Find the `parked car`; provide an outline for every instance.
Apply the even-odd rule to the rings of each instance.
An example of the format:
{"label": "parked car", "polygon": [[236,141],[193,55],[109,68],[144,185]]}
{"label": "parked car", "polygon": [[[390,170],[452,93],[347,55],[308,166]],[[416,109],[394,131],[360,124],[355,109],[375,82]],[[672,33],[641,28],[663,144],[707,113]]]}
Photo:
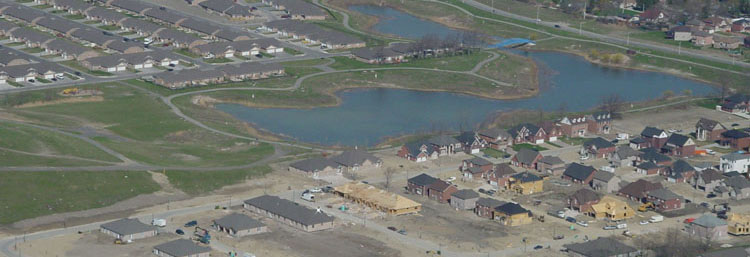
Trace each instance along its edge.
{"label": "parked car", "polygon": [[319,193],[323,191],[319,188],[312,188],[314,189],[309,189],[309,192],[314,193]]}
{"label": "parked car", "polygon": [[739,126],[739,124],[738,123],[734,123],[730,125],[733,127]]}
{"label": "parked car", "polygon": [[708,193],[706,197],[710,199],[710,198],[714,198],[718,196],[717,195],[713,193]]}
{"label": "parked car", "polygon": [[390,226],[389,225],[388,229],[395,232],[396,231],[398,230],[396,227]]}
{"label": "parked car", "polygon": [[555,24],[554,27],[556,28],[560,28],[560,25],[559,24]]}
{"label": "parked car", "polygon": [[642,225],[648,225],[650,222],[647,220],[642,220],[644,221],[640,221],[639,224]]}
{"label": "parked car", "polygon": [[566,217],[565,220],[572,223],[576,223],[576,219],[572,217]]}
{"label": "parked car", "polygon": [[446,179],[446,181],[451,182],[456,180],[456,177],[450,177]]}
{"label": "parked car", "polygon": [[710,206],[707,202],[704,202],[700,203],[700,207],[701,206],[705,208],[709,208]]}
{"label": "parked car", "polygon": [[605,230],[615,230],[618,228],[615,226],[606,226],[602,228]]}
{"label": "parked car", "polygon": [[193,227],[198,225],[196,224],[198,224],[196,220],[192,220],[194,221],[187,222],[184,226],[185,227]]}
{"label": "parked car", "polygon": [[577,221],[576,224],[577,224],[584,227],[588,227],[588,223],[584,221]]}
{"label": "parked car", "polygon": [[407,235],[407,234],[406,230],[402,229],[398,231],[398,233],[403,235]]}
{"label": "parked car", "polygon": [[183,230],[182,229],[178,229],[174,232],[179,235],[183,235],[185,234]]}
{"label": "parked car", "polygon": [[532,249],[537,250],[543,249],[543,246],[541,245],[537,245]]}

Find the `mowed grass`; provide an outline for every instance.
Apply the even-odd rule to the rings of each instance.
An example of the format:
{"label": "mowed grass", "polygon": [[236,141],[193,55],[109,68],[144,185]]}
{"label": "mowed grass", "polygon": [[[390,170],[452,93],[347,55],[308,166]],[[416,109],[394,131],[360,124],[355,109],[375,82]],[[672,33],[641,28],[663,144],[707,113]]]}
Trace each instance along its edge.
{"label": "mowed grass", "polygon": [[186,193],[192,195],[198,195],[210,192],[221,188],[228,185],[237,184],[249,179],[267,174],[273,170],[268,166],[260,166],[251,168],[235,170],[221,171],[173,171],[167,170],[165,173],[172,185]]}
{"label": "mowed grass", "polygon": [[547,148],[541,146],[529,144],[527,143],[524,143],[520,144],[516,144],[512,146],[512,149],[516,151],[518,151],[525,148],[537,151],[541,151],[548,150]]}
{"label": "mowed grass", "polygon": [[137,140],[150,141],[160,139],[168,134],[189,129],[193,126],[180,119],[170,111],[168,107],[156,97],[128,87],[102,84],[93,87],[104,92],[103,96],[105,100],[100,102],[66,103],[29,108],[33,111],[75,116],[97,123],[106,124],[108,129],[121,136]]}
{"label": "mowed grass", "polygon": [[78,171],[74,172],[0,172],[0,224],[8,224],[25,219],[58,213],[104,207],[138,195],[151,193],[160,190],[159,185],[152,180],[150,174],[140,171],[129,171],[99,172]]}
{"label": "mowed grass", "polygon": [[4,150],[0,150],[0,163],[5,167],[37,167],[41,166],[48,167],[65,167],[88,166],[96,166],[107,165],[100,162],[70,159],[66,158],[54,157],[38,156]]}
{"label": "mowed grass", "polygon": [[58,133],[22,125],[0,123],[0,147],[15,150],[32,153],[42,153],[52,155],[72,156],[111,162],[119,162],[119,159],[82,140]]}
{"label": "mowed grass", "polygon": [[395,67],[415,67],[435,69],[459,71],[469,71],[473,68],[480,62],[491,57],[490,53],[482,51],[483,52],[475,52],[470,54],[419,59],[411,59],[407,62],[396,64],[371,64],[359,61],[353,58],[341,57],[332,57],[336,62],[330,65],[330,67],[339,70],[370,68]]}

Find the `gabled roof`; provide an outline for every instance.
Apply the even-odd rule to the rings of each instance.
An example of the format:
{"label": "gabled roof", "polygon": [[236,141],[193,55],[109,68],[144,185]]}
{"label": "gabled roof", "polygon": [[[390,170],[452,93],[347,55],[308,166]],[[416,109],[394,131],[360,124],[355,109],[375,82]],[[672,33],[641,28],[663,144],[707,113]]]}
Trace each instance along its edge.
{"label": "gabled roof", "polygon": [[674,173],[693,172],[695,171],[695,168],[691,165],[685,161],[680,159],[681,160],[678,160],[672,164],[672,170]]}
{"label": "gabled roof", "polygon": [[706,130],[722,129],[726,129],[727,128],[717,121],[705,118],[700,118],[698,122],[696,123],[696,127]]}
{"label": "gabled roof", "polygon": [[616,174],[609,172],[602,171],[598,171],[594,173],[594,175],[593,179],[596,180],[601,181],[608,182],[614,178]]}
{"label": "gabled roof", "polygon": [[516,174],[510,177],[514,178],[517,181],[521,183],[525,183],[539,181],[543,179],[529,172],[523,172],[521,173]]}
{"label": "gabled roof", "polygon": [[722,175],[719,171],[712,169],[706,169],[701,172],[697,175],[706,183],[710,183],[717,180],[722,180],[726,178],[726,177]]}
{"label": "gabled roof", "polygon": [[639,251],[635,248],[624,244],[619,240],[617,240],[610,238],[601,237],[597,239],[582,243],[567,244],[562,247],[566,248],[569,251],[577,253],[582,256],[599,257],[616,256],[625,255]]}
{"label": "gabled roof", "polygon": [[564,164],[564,162],[563,160],[556,156],[545,156],[538,162],[544,163],[550,165],[557,165]]}
{"label": "gabled roof", "polygon": [[645,161],[647,162],[643,162],[637,165],[636,168],[642,169],[645,170],[649,170],[660,167],[654,163],[650,161]]}
{"label": "gabled roof", "polygon": [[657,163],[669,161],[673,160],[671,158],[663,154],[659,153],[656,149],[652,148],[646,148],[639,150],[643,153],[640,155],[640,159],[646,161],[651,161]]}
{"label": "gabled roof", "polygon": [[507,202],[500,201],[492,198],[488,198],[482,197],[478,199],[476,203],[477,206],[485,206],[493,209],[506,203]]}
{"label": "gabled roof", "polygon": [[466,200],[467,199],[479,198],[479,194],[473,190],[469,189],[461,189],[463,190],[459,190],[453,193],[452,196],[457,198],[460,199]]}
{"label": "gabled roof", "polygon": [[725,180],[724,182],[727,186],[732,188],[736,190],[741,190],[746,188],[750,188],[750,181],[744,177],[740,176],[735,176],[737,177],[729,177],[731,178]]}
{"label": "gabled roof", "polygon": [[513,174],[517,173],[516,172],[508,163],[500,163],[502,164],[497,164],[494,169],[495,176],[498,177],[504,177]]}
{"label": "gabled roof", "polygon": [[530,213],[530,211],[524,208],[518,204],[516,203],[506,203],[495,208],[495,211],[503,213],[509,215],[514,215],[526,213]]}
{"label": "gabled roof", "polygon": [[733,152],[731,153],[720,156],[722,157],[719,158],[731,161],[735,161],[742,160],[750,159],[750,154],[746,154],[737,152]]}
{"label": "gabled roof", "polygon": [[621,145],[623,146],[618,146],[616,151],[615,154],[619,156],[619,158],[623,159],[640,155],[642,153],[640,152],[635,150],[630,147],[631,146],[625,145]]}
{"label": "gabled roof", "polygon": [[511,135],[506,131],[498,128],[492,128],[488,129],[480,130],[479,133],[480,135],[488,137],[495,139],[500,138],[507,138]]}
{"label": "gabled roof", "polygon": [[124,236],[126,235],[130,235],[156,230],[153,226],[150,226],[143,223],[136,219],[131,219],[126,218],[118,220],[102,224],[100,227]]}
{"label": "gabled roof", "polygon": [[477,133],[472,131],[467,131],[461,133],[455,137],[459,142],[465,145],[469,145],[473,143],[476,139]]}
{"label": "gabled roof", "polygon": [[563,174],[565,176],[567,176],[577,180],[584,181],[595,173],[597,171],[593,167],[589,166],[582,165],[577,163],[571,163],[565,170]]}
{"label": "gabled roof", "polygon": [[664,187],[659,183],[654,183],[641,179],[636,181],[628,184],[620,189],[619,192],[626,195],[640,198],[646,196],[646,192]]}
{"label": "gabled roof", "polygon": [[434,145],[439,146],[443,146],[455,144],[459,143],[459,141],[454,138],[450,136],[444,135],[438,135],[440,136],[433,137],[428,140],[428,142]]}
{"label": "gabled roof", "polygon": [[663,188],[659,188],[657,189],[651,190],[647,192],[647,196],[652,197],[658,199],[665,200],[682,199],[682,197],[671,191],[667,189]]}
{"label": "gabled roof", "polygon": [[337,163],[329,159],[320,157],[317,157],[298,161],[290,164],[290,166],[302,171],[311,172],[321,171],[327,168],[334,168],[339,167]]}
{"label": "gabled roof", "polygon": [[661,135],[664,131],[660,129],[653,127],[648,126],[644,128],[640,135],[644,137],[657,137]]}
{"label": "gabled roof", "polygon": [[471,163],[475,165],[482,166],[488,165],[492,165],[493,164],[489,161],[485,159],[478,157],[473,157],[475,158],[465,160],[466,162]]}
{"label": "gabled roof", "polygon": [[726,226],[727,224],[728,223],[724,220],[720,219],[714,215],[710,214],[705,214],[694,220],[691,224],[693,224],[708,228],[712,228],[720,226]]}
{"label": "gabled roof", "polygon": [[630,139],[630,141],[628,142],[636,144],[641,144],[646,143],[645,139],[644,139],[641,137],[637,137]]}
{"label": "gabled roof", "polygon": [[585,203],[594,201],[598,201],[600,199],[599,195],[595,192],[589,189],[584,188],[578,190],[571,195],[570,194],[569,199],[576,199],[578,203]]}
{"label": "gabled roof", "polygon": [[[410,142],[404,145],[408,151],[410,155],[416,156],[421,153],[421,147],[429,145],[427,142],[423,141],[418,141],[414,142]],[[427,153],[428,155],[433,154],[434,150],[433,148],[428,146],[427,149]]]}
{"label": "gabled roof", "polygon": [[539,152],[528,148],[522,148],[516,153],[515,157],[517,161],[523,164],[527,165],[531,165],[537,157],[541,155]]}
{"label": "gabled roof", "polygon": [[677,133],[670,135],[667,141],[666,140],[666,144],[669,144],[674,145],[680,147],[687,145],[687,143],[691,141],[689,137],[679,134],[675,134]]}
{"label": "gabled roof", "polygon": [[722,137],[738,139],[750,137],[750,134],[740,130],[729,130],[727,131],[721,133]]}
{"label": "gabled roof", "polygon": [[320,211],[313,210],[299,205],[291,201],[274,196],[268,195],[261,196],[243,201],[245,203],[267,211],[274,214],[307,226],[323,223],[332,222],[334,218]]}
{"label": "gabled roof", "polygon": [[612,116],[611,113],[607,112],[596,112],[598,113],[594,113],[590,116],[596,121],[599,122],[608,121],[612,120]]}
{"label": "gabled roof", "polygon": [[246,230],[262,227],[266,226],[259,221],[252,218],[246,215],[237,213],[233,213],[216,220],[214,220],[214,223],[222,227],[229,228],[235,231]]}
{"label": "gabled roof", "polygon": [[437,178],[434,182],[427,186],[430,189],[435,190],[440,192],[444,192],[446,190],[451,187],[453,187],[454,186],[442,180],[438,179]]}
{"label": "gabled roof", "polygon": [[356,149],[354,150],[347,150],[338,155],[331,157],[331,160],[335,162],[348,167],[361,166],[364,162],[369,160],[370,162],[375,163],[381,162],[381,159],[368,152],[363,150]]}
{"label": "gabled roof", "polygon": [[169,242],[159,245],[158,245],[153,248],[170,256],[179,257],[194,256],[198,254],[211,252],[211,248],[202,246],[196,244],[190,240],[184,239],[180,239],[173,241]]}
{"label": "gabled roof", "polygon": [[421,174],[416,176],[409,179],[408,180],[409,183],[415,184],[419,186],[428,186],[438,180],[438,179],[424,173]]}
{"label": "gabled roof", "polygon": [[586,141],[583,143],[584,147],[589,148],[593,146],[597,149],[600,149],[614,147],[616,146],[611,142],[600,137],[598,137]]}
{"label": "gabled roof", "polygon": [[512,137],[516,137],[520,131],[524,128],[525,128],[533,135],[537,133],[540,129],[541,128],[533,124],[527,123],[523,123],[525,124],[520,124],[515,126],[508,130],[508,132]]}

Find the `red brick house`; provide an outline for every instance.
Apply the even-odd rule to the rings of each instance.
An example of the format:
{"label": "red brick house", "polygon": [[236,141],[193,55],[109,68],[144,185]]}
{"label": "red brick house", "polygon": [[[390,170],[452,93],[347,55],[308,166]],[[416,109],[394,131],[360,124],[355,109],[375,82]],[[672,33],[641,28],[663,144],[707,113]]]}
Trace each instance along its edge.
{"label": "red brick house", "polygon": [[588,130],[589,124],[587,121],[587,117],[583,115],[579,116],[575,116],[565,117],[558,121],[559,126],[560,125],[562,132],[565,136],[572,137],[584,137]]}
{"label": "red brick house", "polygon": [[647,162],[643,162],[637,165],[636,166],[636,172],[646,175],[654,175],[659,174],[661,167],[652,162],[648,161]]}
{"label": "red brick house", "polygon": [[568,197],[568,205],[570,209],[578,211],[588,210],[592,205],[598,203],[600,199],[599,195],[595,192],[591,190],[583,188],[578,190]]}
{"label": "red brick house", "polygon": [[510,139],[509,143],[514,144],[520,144],[524,143],[539,144],[544,143],[547,137],[544,129],[532,124],[527,123],[518,125],[508,130],[508,134],[510,135]]}
{"label": "red brick house", "polygon": [[563,173],[562,178],[573,182],[582,184],[586,185],[590,184],[594,176],[596,169],[590,166],[586,166],[578,163],[571,163],[565,170]]}
{"label": "red brick house", "polygon": [[498,207],[506,203],[506,202],[499,201],[491,198],[486,198],[482,197],[477,200],[476,205],[474,212],[477,216],[483,217],[489,219],[494,219],[494,210]]}
{"label": "red brick house", "polygon": [[544,156],[537,164],[537,171],[555,175],[561,175],[565,168],[565,164],[563,160],[556,156]]}
{"label": "red brick house", "polygon": [[652,202],[657,210],[662,211],[667,211],[681,209],[684,207],[683,202],[684,202],[682,197],[667,189],[663,188],[658,188],[647,192],[647,201]]}
{"label": "red brick house", "polygon": [[623,187],[619,190],[618,195],[628,198],[634,201],[642,202],[646,200],[647,196],[647,192],[658,189],[663,188],[663,186],[659,183],[650,182],[642,179],[636,181],[628,184]]}
{"label": "red brick house", "polygon": [[439,154],[432,145],[425,142],[414,142],[408,143],[402,146],[397,153],[397,156],[416,162],[423,162],[432,159],[437,159]]}
{"label": "red brick house", "polygon": [[720,141],[721,145],[728,146],[736,150],[747,150],[750,145],[750,134],[740,130],[729,130],[721,133],[721,137]]}
{"label": "red brick house", "polygon": [[636,159],[638,163],[647,162],[652,162],[659,166],[668,166],[672,164],[672,160],[670,157],[660,153],[656,149],[652,148],[647,148],[639,150],[641,153]]}
{"label": "red brick house", "polygon": [[585,141],[580,152],[581,156],[584,156],[588,158],[609,158],[616,150],[616,146],[611,142],[600,137],[598,137]]}
{"label": "red brick house", "polygon": [[463,160],[461,167],[458,168],[462,171],[463,176],[470,179],[481,179],[486,178],[488,174],[493,168],[493,164],[485,159],[478,157],[476,157],[471,159]]}
{"label": "red brick house", "polygon": [[661,148],[661,152],[669,156],[686,157],[693,156],[695,153],[695,144],[692,139],[686,136],[679,134],[674,134],[670,135],[665,143]]}
{"label": "red brick house", "polygon": [[419,195],[428,195],[428,187],[436,181],[439,180],[438,179],[424,173],[420,174],[407,180],[407,187],[408,191],[412,194]]}
{"label": "red brick house", "polygon": [[536,169],[538,161],[543,158],[541,154],[537,151],[526,148],[522,148],[515,154],[511,160],[511,164],[515,166],[530,169]]}
{"label": "red brick house", "polygon": [[560,126],[554,122],[548,121],[546,121],[539,124],[539,127],[546,132],[546,136],[545,140],[548,142],[553,142],[557,141],[557,139],[563,135],[561,126]]}
{"label": "red brick house", "polygon": [[684,160],[677,160],[669,167],[664,168],[661,174],[667,177],[667,181],[675,183],[681,183],[688,182],[692,179],[696,172],[695,168]]}
{"label": "red brick house", "polygon": [[643,131],[641,132],[641,136],[644,140],[648,142],[649,147],[660,148],[667,141],[668,137],[667,133],[663,130],[653,127],[645,127]]}
{"label": "red brick house", "polygon": [[479,131],[479,136],[489,144],[488,148],[499,149],[504,149],[508,144],[510,138],[510,134],[506,131],[498,128],[492,128]]}
{"label": "red brick house", "polygon": [[589,132],[596,134],[609,134],[610,132],[612,118],[610,113],[606,112],[599,112],[588,116],[590,117],[587,120],[588,125],[587,127]]}
{"label": "red brick house", "polygon": [[472,131],[468,132],[464,132],[455,137],[461,144],[465,153],[472,154],[476,154],[489,145],[487,141],[480,137],[478,133]]}
{"label": "red brick house", "polygon": [[454,192],[458,191],[457,187],[437,178],[433,183],[427,186],[427,193],[429,198],[437,201],[441,203],[446,203],[450,200],[451,196]]}
{"label": "red brick house", "polygon": [[509,181],[512,175],[517,173],[509,164],[505,163],[495,165],[494,170],[488,173],[488,180],[491,185],[495,185],[499,188],[508,188],[510,184]]}
{"label": "red brick house", "polygon": [[721,133],[725,132],[727,129],[724,125],[714,120],[704,118],[700,118],[698,122],[697,122],[695,126],[695,130],[696,140],[703,141],[718,141],[721,137]]}

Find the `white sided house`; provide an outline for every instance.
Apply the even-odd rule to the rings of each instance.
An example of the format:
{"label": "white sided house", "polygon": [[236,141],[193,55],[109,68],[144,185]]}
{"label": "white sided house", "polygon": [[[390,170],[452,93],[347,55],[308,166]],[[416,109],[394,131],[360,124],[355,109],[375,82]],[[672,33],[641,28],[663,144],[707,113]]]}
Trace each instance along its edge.
{"label": "white sided house", "polygon": [[721,156],[720,161],[720,170],[724,173],[735,171],[743,174],[748,172],[748,168],[750,165],[750,155],[748,154],[739,153],[735,152]]}

